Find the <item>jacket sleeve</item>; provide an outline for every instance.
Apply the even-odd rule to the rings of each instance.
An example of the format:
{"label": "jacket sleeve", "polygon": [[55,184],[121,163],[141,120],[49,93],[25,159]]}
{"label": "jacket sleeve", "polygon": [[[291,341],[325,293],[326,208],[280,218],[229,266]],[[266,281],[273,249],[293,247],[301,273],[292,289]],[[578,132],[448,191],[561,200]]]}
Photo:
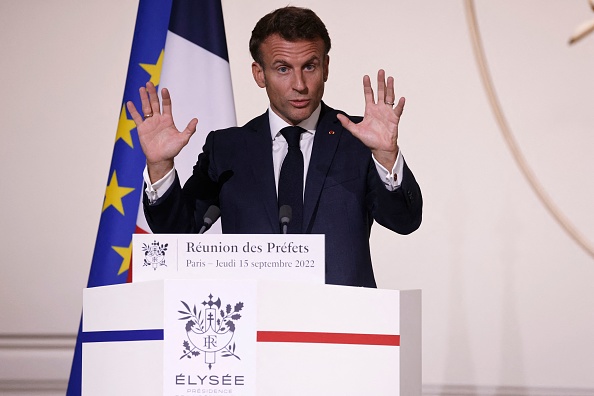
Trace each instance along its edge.
{"label": "jacket sleeve", "polygon": [[202,219],[209,206],[218,204],[218,194],[220,190],[218,183],[210,179],[213,172],[210,155],[213,145],[213,136],[211,132],[207,137],[206,142],[190,177],[182,189],[176,172],[174,184],[154,203],[150,205],[147,195],[143,191],[143,205],[145,216],[150,227],[154,233],[196,233],[202,225]]}
{"label": "jacket sleeve", "polygon": [[386,189],[377,172],[372,161],[368,174],[368,183],[370,187],[367,199],[367,203],[373,219],[383,226],[400,234],[409,234],[419,228],[422,220],[422,210],[423,202],[420,188],[413,174],[405,162],[403,170],[403,178],[400,187],[392,192]]}

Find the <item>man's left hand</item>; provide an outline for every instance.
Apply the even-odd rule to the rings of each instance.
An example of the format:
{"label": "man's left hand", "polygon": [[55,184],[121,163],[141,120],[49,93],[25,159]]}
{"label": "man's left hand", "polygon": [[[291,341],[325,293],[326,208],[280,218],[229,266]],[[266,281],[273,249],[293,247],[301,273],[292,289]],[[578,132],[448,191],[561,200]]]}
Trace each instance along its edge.
{"label": "man's left hand", "polygon": [[363,120],[359,123],[354,123],[345,116],[339,113],[338,118],[342,125],[369,148],[377,161],[388,170],[392,169],[397,157],[399,148],[397,142],[399,121],[405,105],[405,98],[401,97],[395,107],[394,78],[390,76],[386,79],[384,70],[380,69],[377,76],[378,86],[377,103],[375,99],[369,76],[365,75],[363,79],[363,84],[365,100],[365,110]]}

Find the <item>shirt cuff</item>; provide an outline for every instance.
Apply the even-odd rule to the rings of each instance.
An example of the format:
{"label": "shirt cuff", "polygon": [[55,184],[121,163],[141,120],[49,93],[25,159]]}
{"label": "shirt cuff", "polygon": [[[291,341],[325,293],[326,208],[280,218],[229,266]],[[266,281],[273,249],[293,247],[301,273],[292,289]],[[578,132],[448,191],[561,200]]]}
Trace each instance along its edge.
{"label": "shirt cuff", "polygon": [[156,182],[151,184],[150,178],[148,172],[148,168],[145,166],[143,173],[143,178],[146,186],[145,191],[147,195],[150,205],[154,204],[173,184],[175,180],[175,168],[173,168],[161,179]]}
{"label": "shirt cuff", "polygon": [[403,165],[404,161],[400,149],[396,160],[393,166],[391,171],[389,171],[377,161],[373,155],[372,156],[378,173],[385,186],[389,191],[393,191],[399,188],[401,184],[403,175]]}

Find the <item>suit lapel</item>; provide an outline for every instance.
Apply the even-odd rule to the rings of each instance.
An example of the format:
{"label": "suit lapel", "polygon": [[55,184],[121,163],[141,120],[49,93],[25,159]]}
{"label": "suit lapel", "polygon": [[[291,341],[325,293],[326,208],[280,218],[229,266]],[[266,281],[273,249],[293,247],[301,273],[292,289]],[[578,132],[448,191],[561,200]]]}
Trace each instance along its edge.
{"label": "suit lapel", "polygon": [[250,130],[246,133],[245,140],[245,147],[253,173],[253,188],[260,192],[263,204],[273,231],[278,223],[278,214],[276,189],[276,185],[274,177],[272,151],[272,139],[271,139],[268,112],[253,120],[246,125]]}
{"label": "suit lapel", "polygon": [[304,232],[308,232],[327,174],[335,154],[343,129],[335,114],[336,112],[322,103],[322,111],[315,135],[306,182],[304,201],[303,228]]}

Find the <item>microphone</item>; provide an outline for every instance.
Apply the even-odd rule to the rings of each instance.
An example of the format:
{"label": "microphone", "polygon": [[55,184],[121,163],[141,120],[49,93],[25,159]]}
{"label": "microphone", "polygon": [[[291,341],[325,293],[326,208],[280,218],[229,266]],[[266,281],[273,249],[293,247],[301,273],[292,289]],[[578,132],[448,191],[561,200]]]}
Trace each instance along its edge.
{"label": "microphone", "polygon": [[211,205],[207,210],[204,215],[203,220],[203,225],[200,230],[198,234],[202,234],[206,231],[217,221],[221,214],[220,210],[217,206],[213,205]]}
{"label": "microphone", "polygon": [[287,229],[290,222],[292,218],[292,208],[288,205],[282,205],[279,210],[279,220],[281,224],[282,230],[282,234],[287,234]]}

